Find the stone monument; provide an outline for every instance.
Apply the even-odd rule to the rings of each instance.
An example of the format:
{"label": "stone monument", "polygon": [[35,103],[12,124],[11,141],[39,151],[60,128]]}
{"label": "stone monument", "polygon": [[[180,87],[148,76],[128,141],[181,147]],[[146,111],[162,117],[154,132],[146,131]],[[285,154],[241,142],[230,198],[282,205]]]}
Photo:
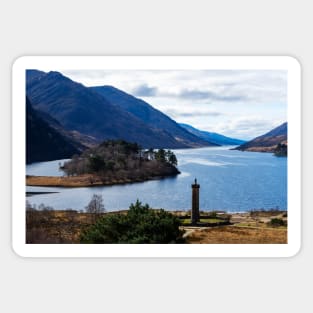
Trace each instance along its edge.
{"label": "stone monument", "polygon": [[199,192],[200,186],[201,185],[197,184],[197,180],[196,178],[194,184],[191,185],[192,189],[192,201],[191,220],[191,224],[196,225],[200,218],[199,205]]}

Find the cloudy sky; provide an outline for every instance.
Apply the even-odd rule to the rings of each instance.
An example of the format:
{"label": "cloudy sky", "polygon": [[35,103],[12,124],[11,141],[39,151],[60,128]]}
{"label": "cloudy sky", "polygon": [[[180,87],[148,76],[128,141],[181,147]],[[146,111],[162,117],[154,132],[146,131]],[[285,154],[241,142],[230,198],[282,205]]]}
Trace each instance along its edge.
{"label": "cloudy sky", "polygon": [[279,125],[287,120],[287,71],[269,70],[123,70],[59,70],[66,76],[87,86],[111,85],[144,100],[180,123],[186,123],[200,129],[223,134],[227,136],[243,139],[251,139],[264,133]]}

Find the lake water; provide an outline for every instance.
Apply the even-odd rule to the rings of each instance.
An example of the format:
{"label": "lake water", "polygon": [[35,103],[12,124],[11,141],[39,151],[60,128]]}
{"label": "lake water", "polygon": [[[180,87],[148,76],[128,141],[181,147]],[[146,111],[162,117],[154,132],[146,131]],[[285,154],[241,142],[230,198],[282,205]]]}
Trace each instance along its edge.
{"label": "lake water", "polygon": [[[175,177],[139,183],[101,187],[71,188],[27,187],[27,191],[55,191],[59,193],[35,195],[27,198],[30,203],[38,205],[42,203],[58,209],[65,209],[69,208],[81,210],[87,205],[93,194],[97,193],[103,196],[105,207],[108,212],[127,208],[138,199],[154,208],[163,208],[169,210],[188,210],[191,206],[191,185],[196,177],[200,187],[200,210],[225,210],[231,212],[242,212],[253,209],[266,209],[277,208],[287,211],[287,158],[276,157],[269,153],[245,152],[230,150],[230,147],[215,147],[213,148],[190,149],[174,150],[178,160],[178,167],[182,174]],[[39,175],[60,176],[64,174],[59,170],[59,163],[65,160],[59,160],[50,162],[42,162],[28,165],[26,169],[28,175]]]}

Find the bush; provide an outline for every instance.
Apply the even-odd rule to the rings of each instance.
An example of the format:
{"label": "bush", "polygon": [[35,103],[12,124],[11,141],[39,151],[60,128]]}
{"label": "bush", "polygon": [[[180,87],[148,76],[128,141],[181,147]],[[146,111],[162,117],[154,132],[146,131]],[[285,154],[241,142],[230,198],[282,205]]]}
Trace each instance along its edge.
{"label": "bush", "polygon": [[217,212],[215,211],[211,211],[213,212],[210,212],[208,216],[210,217],[208,218],[217,218],[218,216]]}
{"label": "bush", "polygon": [[143,243],[152,243],[157,244],[176,243],[183,242],[182,235],[182,231],[179,230],[180,223],[178,218],[162,209],[158,211],[152,210],[147,204],[143,205],[137,200],[136,204],[132,204],[126,214],[121,213],[117,214],[108,214],[98,219],[96,223],[87,229],[81,236],[81,243],[93,243],[97,244],[114,243],[132,243],[136,244]]}
{"label": "bush", "polygon": [[270,226],[278,227],[281,226],[286,226],[286,221],[283,220],[279,218],[272,218],[270,222],[269,223]]}

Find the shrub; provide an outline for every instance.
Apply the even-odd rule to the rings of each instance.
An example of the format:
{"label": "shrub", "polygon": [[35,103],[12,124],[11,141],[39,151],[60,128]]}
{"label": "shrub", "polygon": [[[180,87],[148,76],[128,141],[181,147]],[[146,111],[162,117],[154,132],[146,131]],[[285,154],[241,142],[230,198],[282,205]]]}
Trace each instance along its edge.
{"label": "shrub", "polygon": [[180,223],[178,218],[162,209],[157,211],[150,208],[147,204],[143,205],[137,200],[136,204],[132,204],[126,214],[121,213],[115,214],[107,214],[98,219],[96,223],[88,228],[81,236],[81,243],[93,243],[97,244],[114,243],[135,243],[133,244],[146,243],[162,244],[171,243],[178,243],[183,241],[182,236],[182,231],[179,230]]}
{"label": "shrub", "polygon": [[210,212],[208,216],[210,217],[208,218],[217,218],[218,216],[217,212],[215,211],[211,211],[213,212]]}
{"label": "shrub", "polygon": [[272,218],[270,222],[269,223],[270,226],[278,227],[281,226],[286,226],[286,222],[283,220],[279,218]]}

